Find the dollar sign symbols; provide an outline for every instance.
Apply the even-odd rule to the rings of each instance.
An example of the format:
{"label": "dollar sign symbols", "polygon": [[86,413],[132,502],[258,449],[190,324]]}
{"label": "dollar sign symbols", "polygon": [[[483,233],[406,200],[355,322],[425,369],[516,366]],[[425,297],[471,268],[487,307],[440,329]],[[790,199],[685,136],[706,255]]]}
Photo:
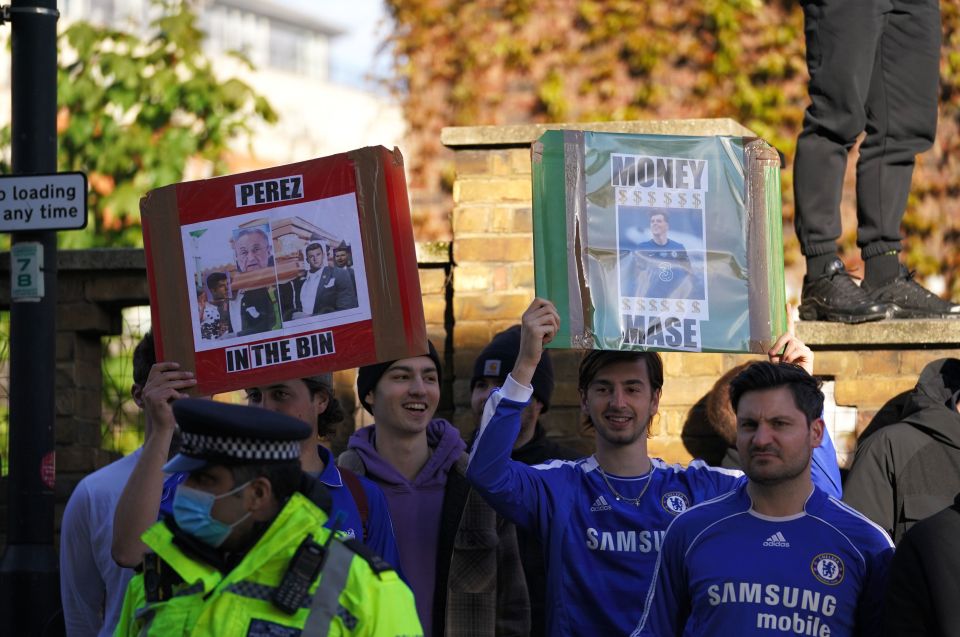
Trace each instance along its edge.
{"label": "dollar sign symbols", "polygon": [[635,205],[639,205],[642,203],[641,196],[641,192],[634,189],[633,194],[633,202]]}
{"label": "dollar sign symbols", "polygon": [[672,202],[672,198],[670,193],[664,193],[663,197],[664,199],[664,206],[665,206],[669,207],[670,206]]}
{"label": "dollar sign symbols", "polygon": [[617,191],[617,204],[625,204],[627,201],[627,194],[625,190],[621,189]]}
{"label": "dollar sign symbols", "polygon": [[653,206],[657,205],[656,204],[656,194],[652,191],[647,193],[648,199],[648,205]]}
{"label": "dollar sign symbols", "polygon": [[681,207],[685,207],[686,205],[686,196],[683,192],[678,195],[679,205]]}
{"label": "dollar sign symbols", "polygon": [[693,206],[696,208],[700,208],[702,204],[701,197],[697,192],[693,196]]}

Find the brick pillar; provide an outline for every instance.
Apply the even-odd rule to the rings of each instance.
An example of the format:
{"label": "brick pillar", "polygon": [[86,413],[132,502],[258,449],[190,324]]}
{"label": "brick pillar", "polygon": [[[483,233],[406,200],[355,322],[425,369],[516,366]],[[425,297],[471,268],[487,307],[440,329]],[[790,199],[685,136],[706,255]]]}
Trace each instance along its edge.
{"label": "brick pillar", "polygon": [[454,237],[453,258],[456,265],[453,280],[455,404],[454,421],[467,436],[475,426],[469,408],[469,383],[474,358],[497,332],[517,322],[534,295],[533,267],[530,148],[519,148],[458,151],[455,156],[457,176],[453,191],[454,204],[452,225]]}

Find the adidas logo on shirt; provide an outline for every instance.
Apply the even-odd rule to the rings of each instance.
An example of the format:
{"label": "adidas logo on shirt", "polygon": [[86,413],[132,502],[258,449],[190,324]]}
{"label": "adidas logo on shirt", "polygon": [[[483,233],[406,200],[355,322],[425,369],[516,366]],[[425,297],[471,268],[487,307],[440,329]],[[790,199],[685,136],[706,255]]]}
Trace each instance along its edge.
{"label": "adidas logo on shirt", "polygon": [[763,542],[762,546],[767,547],[780,547],[789,548],[790,544],[781,532],[777,532],[769,537]]}
{"label": "adidas logo on shirt", "polygon": [[613,509],[608,503],[603,495],[600,495],[594,502],[590,509],[592,512],[605,511]]}

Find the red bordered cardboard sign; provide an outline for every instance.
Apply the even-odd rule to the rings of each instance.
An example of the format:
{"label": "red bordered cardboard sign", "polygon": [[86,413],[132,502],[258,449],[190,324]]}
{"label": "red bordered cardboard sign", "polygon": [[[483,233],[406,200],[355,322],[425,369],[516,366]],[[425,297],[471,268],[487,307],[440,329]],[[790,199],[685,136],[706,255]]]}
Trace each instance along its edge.
{"label": "red bordered cardboard sign", "polygon": [[426,353],[427,340],[402,158],[398,150],[370,147],[330,157],[208,180],[176,184],[150,192],[141,202],[154,334],[159,360],[174,360],[197,375],[196,393],[205,395]]}

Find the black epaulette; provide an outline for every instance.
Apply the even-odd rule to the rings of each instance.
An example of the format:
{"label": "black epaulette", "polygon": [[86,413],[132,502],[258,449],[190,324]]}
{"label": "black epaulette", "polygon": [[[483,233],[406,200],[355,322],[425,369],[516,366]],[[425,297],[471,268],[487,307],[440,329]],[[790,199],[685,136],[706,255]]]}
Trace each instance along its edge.
{"label": "black epaulette", "polygon": [[352,538],[343,540],[343,544],[365,560],[370,566],[372,571],[376,574],[395,570],[392,566],[367,546],[355,538]]}
{"label": "black epaulette", "polygon": [[162,559],[155,553],[146,553],[143,559],[143,583],[146,602],[155,603],[169,600],[173,595],[174,589],[185,582],[182,577]]}

